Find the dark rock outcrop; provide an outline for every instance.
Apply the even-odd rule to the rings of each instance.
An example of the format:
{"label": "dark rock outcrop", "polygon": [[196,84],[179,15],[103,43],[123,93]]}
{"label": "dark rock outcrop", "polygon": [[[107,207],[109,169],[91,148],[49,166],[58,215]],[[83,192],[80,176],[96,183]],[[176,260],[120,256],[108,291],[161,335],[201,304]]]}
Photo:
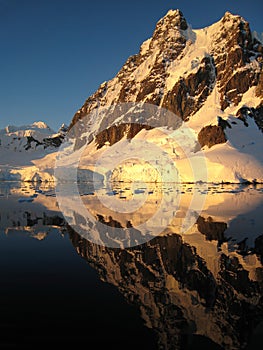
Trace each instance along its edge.
{"label": "dark rock outcrop", "polygon": [[143,129],[149,130],[151,127],[147,125],[131,123],[132,124],[126,124],[114,125],[106,129],[105,129],[96,135],[95,141],[97,145],[97,149],[98,149],[104,146],[106,142],[109,142],[110,147],[111,146],[122,139],[125,135],[127,139],[132,139],[137,133]]}
{"label": "dark rock outcrop", "polygon": [[231,129],[232,127],[230,123],[226,120],[225,120],[219,116],[218,119],[218,126],[220,126],[224,131],[226,128],[230,128]]}
{"label": "dark rock outcrop", "polygon": [[[215,82],[215,69],[212,57],[206,56],[201,62],[200,67],[196,74],[191,74],[186,78],[181,78],[178,83],[175,84],[172,90],[167,93],[163,100],[162,107],[166,108],[171,111],[184,120],[195,113],[202,105],[212,90]],[[194,97],[198,96],[198,98]]]}
{"label": "dark rock outcrop", "polygon": [[60,135],[58,135],[58,136],[46,138],[43,139],[43,142],[44,148],[51,147],[53,147],[58,148],[61,144],[64,138],[64,136]]}
{"label": "dark rock outcrop", "polygon": [[36,148],[39,146],[43,146],[44,148],[45,149],[50,147],[54,147],[57,148],[61,145],[64,138],[64,136],[60,135],[53,137],[44,138],[43,141],[39,141],[32,136],[27,136],[27,144],[24,146],[25,150],[28,150],[32,148]]}
{"label": "dark rock outcrop", "polygon": [[203,127],[200,131],[198,135],[198,141],[201,147],[207,146],[210,148],[216,144],[225,143],[227,140],[226,136],[222,127],[220,126],[213,125],[209,125],[204,127]]}
{"label": "dark rock outcrop", "polygon": [[[25,150],[29,150],[29,149],[38,147],[39,146],[44,144],[41,142],[40,142],[32,136],[27,136],[27,144],[24,146]],[[35,144],[33,148],[32,143]]]}
{"label": "dark rock outcrop", "polygon": [[263,132],[263,103],[262,103],[256,108],[252,108],[245,106],[239,109],[236,115],[238,118],[239,119],[243,121],[244,125],[248,127],[248,118],[253,118],[259,129]]}

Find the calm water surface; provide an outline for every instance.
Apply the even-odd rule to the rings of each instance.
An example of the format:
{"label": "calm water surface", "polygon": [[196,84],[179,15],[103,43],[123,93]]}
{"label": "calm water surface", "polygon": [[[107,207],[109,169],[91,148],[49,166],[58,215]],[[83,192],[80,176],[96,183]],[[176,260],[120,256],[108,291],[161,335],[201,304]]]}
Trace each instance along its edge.
{"label": "calm water surface", "polygon": [[[181,225],[185,218],[195,190],[192,185],[182,185],[179,192],[168,185],[162,189],[170,193],[169,205],[175,208],[172,220],[162,233],[144,244],[125,249],[106,247],[90,242],[68,225],[60,211],[56,199],[54,188],[48,186],[16,183],[0,183],[0,349],[31,347],[37,349],[42,347],[70,345],[77,349],[85,347],[92,349],[109,346],[118,349],[195,349],[201,347],[205,349],[261,349],[263,334],[263,210],[263,186],[209,185],[207,189],[200,185],[199,193],[206,196],[202,210],[197,216],[194,207],[189,216],[196,219],[187,231],[179,234]],[[152,216],[161,196],[158,186],[134,188],[120,183],[112,193],[105,190],[105,196],[116,196],[123,202],[146,193],[148,198],[140,210],[131,214],[112,214],[101,204],[91,187],[83,184],[80,188],[81,197],[85,205],[95,218],[113,228],[135,226],[144,219]],[[69,208],[71,219],[79,215],[78,208]],[[163,208],[164,217],[171,208]]]}

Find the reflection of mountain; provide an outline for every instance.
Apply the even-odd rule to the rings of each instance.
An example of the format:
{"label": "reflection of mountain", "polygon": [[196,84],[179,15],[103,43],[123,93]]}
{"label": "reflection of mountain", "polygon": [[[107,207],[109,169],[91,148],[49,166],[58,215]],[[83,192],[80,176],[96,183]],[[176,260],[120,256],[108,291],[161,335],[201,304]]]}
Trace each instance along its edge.
{"label": "reflection of mountain", "polygon": [[[173,233],[183,234],[184,240],[190,244],[196,246],[198,241],[204,252],[207,248],[206,241],[213,242],[218,241],[218,248],[228,251],[236,249],[237,243],[247,238],[248,249],[253,246],[256,237],[262,234],[263,218],[261,214],[262,208],[262,188],[250,186],[230,186],[196,185],[192,184],[163,186],[156,184],[145,187],[141,186],[137,187],[121,183],[110,191],[104,188],[92,191],[88,188],[80,188],[80,198],[77,193],[70,197],[67,191],[67,185],[60,185],[62,194],[60,207],[73,229],[95,243],[117,248],[125,246],[130,247],[137,244],[131,241],[136,240],[141,244],[165,231],[168,226]],[[118,234],[111,227],[120,229]],[[201,242],[200,236],[204,236]],[[211,249],[214,244],[210,244]],[[216,248],[212,255],[216,253]]]}
{"label": "reflection of mountain", "polygon": [[41,240],[45,238],[50,230],[54,227],[62,231],[65,227],[65,221],[62,215],[58,210],[54,193],[54,189],[48,186],[42,185],[41,187],[28,184],[21,186],[21,184],[13,182],[8,183],[4,183],[0,184],[0,230],[2,229],[6,234],[17,233],[21,233]]}
{"label": "reflection of mountain", "polygon": [[[138,307],[147,326],[154,329],[159,334],[159,349],[190,349],[191,334],[202,336],[206,344],[216,343],[224,349],[242,349],[250,339],[253,331],[263,318],[262,292],[263,286],[263,272],[261,267],[256,267],[253,276],[241,265],[242,256],[221,253],[217,256],[219,267],[217,274],[209,270],[207,262],[199,256],[195,247],[184,242],[181,236],[173,234],[157,237],[146,244],[125,250],[117,249],[111,249],[90,243],[72,230],[69,229],[71,240],[77,251],[84,259],[98,271],[102,280],[115,285],[127,300]],[[257,253],[262,253],[262,239],[256,246]],[[219,225],[214,226],[217,230]]]}
{"label": "reflection of mountain", "polygon": [[[35,216],[31,213],[26,210],[23,214],[23,220],[12,218],[11,222],[9,226],[5,227],[5,234],[20,233],[25,234],[30,236],[39,240],[43,240],[47,237],[48,233],[52,228],[56,228],[64,231],[65,223],[64,219],[61,216],[57,215],[50,216],[44,212],[41,216]],[[0,219],[0,229],[2,224]]]}
{"label": "reflection of mountain", "polygon": [[[208,188],[208,196],[202,212],[191,229],[181,236],[177,229],[193,196],[190,184],[182,188],[181,202],[173,220],[168,228],[159,236],[142,245],[127,249],[112,249],[94,244],[86,240],[68,227],[69,237],[77,252],[98,272],[101,279],[117,287],[127,300],[139,308],[146,325],[159,335],[159,349],[189,349],[198,348],[201,343],[212,349],[241,349],[250,341],[253,332],[263,319],[262,291],[263,287],[263,248],[262,221],[259,209],[262,205],[262,189],[250,186],[239,189],[225,186]],[[8,228],[8,232],[19,231],[24,234],[43,240],[51,227],[66,229],[65,222],[57,206],[54,191],[50,188],[28,186],[23,188],[0,188],[0,228]],[[97,220],[111,226],[113,234],[115,228],[136,226],[141,220],[152,216],[159,198],[159,190],[153,187],[148,193],[148,199],[142,209],[126,216],[122,213],[107,211],[92,191],[83,185],[80,192],[84,203]],[[117,196],[124,201],[133,195],[132,190],[124,186],[109,194],[110,197]],[[79,213],[77,208],[68,206],[68,213],[76,217]],[[243,235],[242,226],[236,225],[239,220],[241,225],[246,225],[248,240]],[[138,196],[143,195],[142,190],[135,189]],[[171,194],[175,204],[177,197]],[[26,201],[33,198],[33,202]]]}

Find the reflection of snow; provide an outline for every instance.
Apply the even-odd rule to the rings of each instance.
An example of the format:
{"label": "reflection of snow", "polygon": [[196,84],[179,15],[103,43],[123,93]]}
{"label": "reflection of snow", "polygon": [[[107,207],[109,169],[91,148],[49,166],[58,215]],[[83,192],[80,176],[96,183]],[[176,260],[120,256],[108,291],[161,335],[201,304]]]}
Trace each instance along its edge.
{"label": "reflection of snow", "polygon": [[[179,233],[185,221],[189,229],[180,233],[184,241],[197,249],[198,255],[204,258],[210,270],[216,276],[218,269],[217,259],[221,252],[238,256],[243,266],[250,272],[250,279],[254,276],[255,269],[261,263],[254,257],[242,257],[236,252],[238,243],[247,238],[246,243],[249,249],[254,246],[255,238],[262,234],[263,220],[262,213],[262,186],[220,185],[210,185],[204,191],[204,184],[199,186],[182,184],[175,187],[171,184],[140,184],[114,183],[111,190],[102,186],[96,190],[91,184],[83,184],[79,185],[79,193],[84,206],[95,220],[95,224],[90,225],[87,231],[91,237],[100,237],[99,227],[96,223],[100,219],[107,223],[127,228],[126,236],[131,227],[138,227],[149,220],[161,207],[160,217],[165,225],[161,235]],[[0,188],[0,228],[10,235],[18,232],[39,239],[44,239],[52,227],[63,229],[64,219],[58,208],[54,188],[46,185],[36,183],[33,187],[30,183],[25,187],[21,187],[21,183],[1,183]],[[207,240],[204,234],[199,232],[196,222],[198,214],[194,206],[188,211],[194,196],[194,191],[198,191],[205,199],[203,210],[200,214],[204,219],[227,224],[227,228],[224,234],[227,240],[222,244],[219,252],[217,240]],[[64,214],[67,218],[69,223],[74,227],[78,220],[88,223],[86,214],[76,206],[72,207],[72,202],[65,196],[64,202],[66,210]],[[106,206],[104,202],[100,200],[103,195],[120,203],[118,211]],[[135,198],[141,205],[132,212],[125,212],[125,206]],[[160,206],[163,193],[167,193],[164,206]],[[118,240],[118,235],[114,235],[116,245],[123,244],[123,240]],[[141,234],[149,234],[151,230],[151,224],[146,231],[141,230]],[[140,231],[136,230],[136,234],[138,239]],[[96,194],[100,191],[100,197]],[[154,237],[148,236],[149,240]]]}

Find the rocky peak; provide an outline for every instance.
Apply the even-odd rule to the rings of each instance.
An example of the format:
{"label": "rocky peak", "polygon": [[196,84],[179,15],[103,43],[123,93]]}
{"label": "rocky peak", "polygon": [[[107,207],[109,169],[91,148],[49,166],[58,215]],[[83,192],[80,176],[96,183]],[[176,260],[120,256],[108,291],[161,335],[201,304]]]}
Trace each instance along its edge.
{"label": "rocky peak", "polygon": [[217,85],[220,95],[221,105],[221,109],[224,110],[232,104],[237,105],[241,100],[242,96],[250,87],[259,85],[262,68],[262,57],[263,51],[261,43],[252,35],[250,28],[249,23],[240,16],[231,14],[227,11],[220,21],[210,27],[211,45],[211,53],[214,59],[217,76]]}
{"label": "rocky peak", "polygon": [[75,114],[70,127],[84,116],[89,114],[96,108],[126,102],[145,102],[163,107],[174,113],[183,120],[187,121],[198,112],[206,103],[213,91],[220,101],[220,108],[223,112],[228,106],[237,106],[241,101],[244,94],[250,89],[255,87],[255,93],[258,98],[262,97],[263,76],[262,72],[263,58],[263,51],[262,44],[250,31],[249,23],[240,16],[228,12],[216,23],[203,29],[193,30],[189,26],[180,10],[170,10],[163,18],[158,21],[152,37],[143,43],[138,54],[130,57],[113,79],[102,84],[96,92],[88,98],[80,110]]}
{"label": "rocky peak", "polygon": [[177,58],[179,54],[185,46],[185,44],[188,38],[188,25],[181,11],[179,10],[170,10],[163,18],[158,21],[152,37],[149,42],[148,49],[147,53],[152,52],[156,50],[160,52],[161,62],[163,61],[163,63],[168,62]]}
{"label": "rocky peak", "polygon": [[239,65],[249,61],[249,57],[255,55],[254,46],[256,43],[252,37],[250,29],[249,23],[240,16],[236,15],[232,15],[230,12],[226,12],[226,13],[219,22],[215,24],[215,31],[213,34],[213,51],[216,51],[218,53],[227,52],[230,50],[243,49],[242,55],[240,55],[238,63]]}
{"label": "rocky peak", "polygon": [[231,11],[226,11],[224,15],[221,20],[222,23],[226,23],[227,22],[231,23],[232,22],[234,23],[238,21],[244,21],[244,20],[240,15],[236,15],[230,12]]}
{"label": "rocky peak", "polygon": [[183,30],[183,31],[187,29],[188,25],[185,18],[183,14],[180,10],[169,10],[165,16],[158,21],[155,29],[153,37],[157,34],[161,32],[164,32],[170,29]]}
{"label": "rocky peak", "polygon": [[158,105],[160,104],[165,83],[167,76],[167,70],[171,63],[180,56],[185,48],[189,29],[186,21],[181,11],[177,10],[171,10],[157,23],[152,37],[144,42],[141,47],[139,53],[129,57],[121,69],[112,80],[101,85],[95,94],[89,97],[81,109],[76,113],[70,126],[74,125],[76,121],[82,118],[82,116],[89,114],[93,109],[99,106],[107,106],[115,103],[144,101]]}
{"label": "rocky peak", "polygon": [[177,58],[181,52],[184,48],[187,40],[188,35],[187,31],[188,25],[185,18],[180,10],[170,10],[163,18],[158,21],[152,37],[149,44],[149,52],[156,50],[160,52],[160,59],[157,63],[166,63]]}

